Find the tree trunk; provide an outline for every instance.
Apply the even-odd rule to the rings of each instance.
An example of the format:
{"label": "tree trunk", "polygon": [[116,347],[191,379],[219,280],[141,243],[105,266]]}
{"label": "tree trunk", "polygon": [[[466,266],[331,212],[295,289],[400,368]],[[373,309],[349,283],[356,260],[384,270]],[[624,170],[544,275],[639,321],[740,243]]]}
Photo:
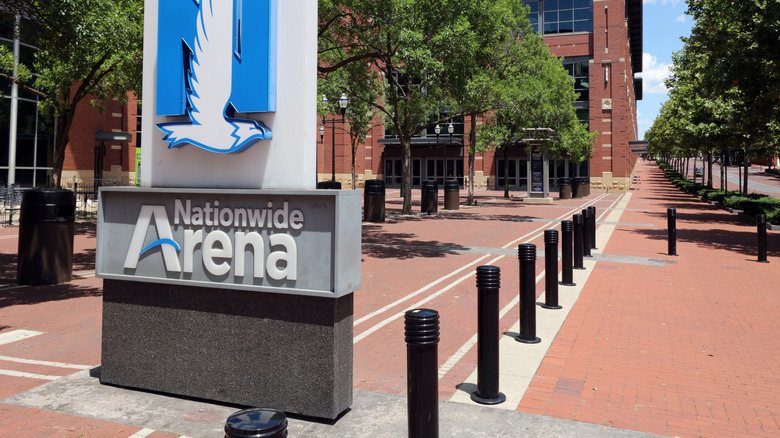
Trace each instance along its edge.
{"label": "tree trunk", "polygon": [[412,194],[411,163],[411,156],[410,139],[405,136],[399,136],[402,149],[402,159],[403,179],[402,188],[403,200],[402,215],[412,215],[412,210],[411,200]]}
{"label": "tree trunk", "polygon": [[[61,177],[63,169],[65,152],[69,141],[69,132],[73,119],[73,109],[69,111],[63,112],[58,119],[59,121],[56,128],[56,135],[51,179],[49,185],[54,188],[61,188]],[[75,108],[74,104],[71,108]]]}
{"label": "tree trunk", "polygon": [[745,150],[743,162],[744,175],[743,176],[743,194],[746,195],[748,194],[748,164],[750,148],[749,146],[745,146]]}
{"label": "tree trunk", "polygon": [[469,179],[468,190],[467,205],[474,205],[474,169],[476,138],[476,127],[477,125],[476,114],[472,113],[471,118],[469,137]]}
{"label": "tree trunk", "polygon": [[351,166],[352,188],[354,191],[356,188],[356,158],[357,144],[356,140],[351,138],[351,143],[352,155]]}
{"label": "tree trunk", "polygon": [[712,152],[708,150],[707,154],[708,158],[708,164],[707,175],[708,173],[707,186],[708,188],[712,188],[712,161],[713,163],[712,156]]}

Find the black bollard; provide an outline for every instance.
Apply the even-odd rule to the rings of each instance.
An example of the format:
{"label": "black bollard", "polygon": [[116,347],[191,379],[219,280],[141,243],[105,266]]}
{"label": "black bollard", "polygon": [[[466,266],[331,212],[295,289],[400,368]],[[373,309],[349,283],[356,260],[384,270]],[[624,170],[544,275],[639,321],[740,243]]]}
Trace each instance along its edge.
{"label": "black bollard", "polygon": [[769,263],[767,259],[767,231],[766,233],[767,225],[766,217],[764,214],[756,215],[757,228],[758,242],[758,262],[765,263]]}
{"label": "black bollard", "polygon": [[518,342],[527,343],[538,343],[542,340],[536,336],[536,318],[535,311],[536,287],[535,272],[536,246],[533,244],[526,243],[518,246],[518,256],[520,263],[520,275],[519,273],[520,285],[519,310],[520,316],[520,334],[515,338]]}
{"label": "black bollard", "polygon": [[558,303],[558,230],[544,230],[545,256],[545,302],[541,307],[549,309],[563,309]]}
{"label": "black bollard", "polygon": [[574,264],[573,269],[584,270],[583,259],[583,218],[581,214],[575,214],[573,217],[573,236],[574,240],[573,244],[574,252],[573,256]]}
{"label": "black bollard", "polygon": [[573,250],[572,246],[573,242],[573,221],[565,220],[561,222],[562,240],[562,280],[559,284],[566,286],[573,286],[577,285],[573,281]]}
{"label": "black bollard", "polygon": [[591,211],[587,208],[582,210],[583,222],[583,257],[592,257],[591,250],[591,224],[590,226],[591,218]]}
{"label": "black bollard", "polygon": [[597,249],[596,238],[596,218],[597,214],[595,206],[589,206],[588,209],[590,212],[590,237],[591,249]]}
{"label": "black bollard", "polygon": [[405,340],[407,344],[407,386],[408,420],[408,438],[438,438],[439,434],[438,407],[438,353],[439,331],[439,315],[437,311],[429,309],[416,309],[405,312]]}
{"label": "black bollard", "polygon": [[288,422],[285,413],[279,410],[258,408],[252,408],[239,411],[229,416],[224,427],[225,433],[225,438],[239,438],[252,437],[275,438],[284,438],[288,436],[287,429]]}
{"label": "black bollard", "polygon": [[667,208],[668,224],[668,251],[667,255],[674,256],[678,256],[676,249],[676,208]]}
{"label": "black bollard", "polygon": [[478,390],[471,394],[471,399],[478,403],[490,405],[500,404],[506,400],[506,396],[499,391],[499,304],[500,268],[493,266],[481,266],[477,268],[476,283],[478,290]]}

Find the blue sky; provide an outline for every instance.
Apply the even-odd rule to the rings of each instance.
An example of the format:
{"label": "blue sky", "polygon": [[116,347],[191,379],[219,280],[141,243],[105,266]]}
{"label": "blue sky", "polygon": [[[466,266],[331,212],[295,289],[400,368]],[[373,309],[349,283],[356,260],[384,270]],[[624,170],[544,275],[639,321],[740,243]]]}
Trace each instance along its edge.
{"label": "blue sky", "polygon": [[684,0],[643,0],[643,71],[641,75],[643,79],[643,99],[637,102],[638,116],[638,138],[642,140],[645,131],[651,126],[653,121],[660,111],[661,104],[667,100],[667,92],[662,80],[669,75],[669,68],[672,63],[672,54],[682,49],[683,44],[679,37],[689,36],[691,28],[691,17],[685,14],[687,6]]}

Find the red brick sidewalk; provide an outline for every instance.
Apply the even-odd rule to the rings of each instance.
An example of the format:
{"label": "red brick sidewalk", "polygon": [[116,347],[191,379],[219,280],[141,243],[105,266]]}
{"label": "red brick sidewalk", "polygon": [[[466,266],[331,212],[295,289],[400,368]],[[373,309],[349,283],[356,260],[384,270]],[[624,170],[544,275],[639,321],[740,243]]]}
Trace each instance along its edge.
{"label": "red brick sidewalk", "polygon": [[[644,163],[638,169],[639,181],[619,222],[656,226],[619,225],[603,252],[607,254],[672,260],[676,263],[663,267],[599,262],[529,388],[518,410],[667,435],[690,436],[778,436],[780,380],[776,360],[778,331],[776,293],[780,259],[778,233],[770,233],[770,265],[755,263],[755,228],[672,188],[652,164]],[[500,307],[509,310],[499,323],[502,333],[517,323],[517,243],[532,242],[543,250],[542,230],[560,228],[557,222],[593,203],[601,213],[624,195],[591,195],[588,199],[556,200],[555,205],[537,206],[502,199],[499,192],[481,192],[477,198],[480,206],[430,216],[398,217],[383,224],[363,224],[362,289],[355,294],[354,388],[405,395],[406,378],[402,312],[411,306],[436,308],[442,315],[442,339],[439,346],[440,400],[449,400],[477,365],[476,350],[470,343],[477,331],[475,274],[476,266],[491,263],[502,268]],[[93,367],[100,363],[101,280],[90,277],[94,255],[94,234],[89,227],[81,227],[76,240],[76,269],[83,277],[63,286],[15,288],[16,228],[0,228],[0,334],[20,329],[40,331],[43,335],[0,346],[0,356]],[[0,437],[57,436],[167,436],[160,432],[76,416],[0,404]],[[53,377],[73,373],[76,369],[0,360],[0,369]],[[42,385],[48,380],[0,374],[0,399]],[[678,208],[678,257],[666,257],[666,207]],[[400,207],[400,198],[388,190],[388,213],[395,215]],[[544,260],[537,259],[537,274],[542,271]],[[543,293],[543,283],[537,286],[537,295]],[[509,255],[494,253],[504,247]]]}
{"label": "red brick sidewalk", "polygon": [[[780,286],[780,234],[770,233],[769,264],[757,263],[755,227],[673,188],[653,163],[640,163],[638,170],[639,182],[627,207],[651,212],[626,211],[620,222],[655,223],[655,228],[618,226],[604,253],[670,259],[678,263],[661,267],[599,263],[539,369],[518,410],[671,436],[724,437],[780,436],[780,363],[777,359],[780,352]],[[677,208],[677,257],[666,256],[666,208]]]}

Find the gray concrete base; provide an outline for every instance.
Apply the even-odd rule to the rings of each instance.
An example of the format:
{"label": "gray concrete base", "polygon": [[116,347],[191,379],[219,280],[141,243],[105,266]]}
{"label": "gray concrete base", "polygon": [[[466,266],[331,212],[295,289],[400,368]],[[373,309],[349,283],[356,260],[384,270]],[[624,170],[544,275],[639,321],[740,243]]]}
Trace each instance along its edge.
{"label": "gray concrete base", "polygon": [[[2,400],[0,402],[91,418],[143,428],[143,433],[149,434],[155,430],[192,437],[219,437],[224,435],[223,428],[227,417],[241,408],[173,397],[159,394],[124,389],[98,384],[100,368],[79,372]],[[658,436],[640,432],[614,428],[608,426],[536,415],[510,410],[495,409],[450,401],[439,403],[440,436],[451,438],[526,438],[531,437],[614,438],[653,438]],[[290,437],[301,438],[345,437],[396,438],[407,436],[407,398],[402,396],[355,389],[354,405],[336,421],[313,421],[307,418],[295,417],[289,418],[288,432]],[[465,383],[460,390],[471,391],[476,387]]]}
{"label": "gray concrete base", "polygon": [[353,336],[353,294],[348,294],[338,299],[136,282],[105,279],[103,298],[102,383],[249,406],[269,407],[307,416],[334,419],[352,404]]}

